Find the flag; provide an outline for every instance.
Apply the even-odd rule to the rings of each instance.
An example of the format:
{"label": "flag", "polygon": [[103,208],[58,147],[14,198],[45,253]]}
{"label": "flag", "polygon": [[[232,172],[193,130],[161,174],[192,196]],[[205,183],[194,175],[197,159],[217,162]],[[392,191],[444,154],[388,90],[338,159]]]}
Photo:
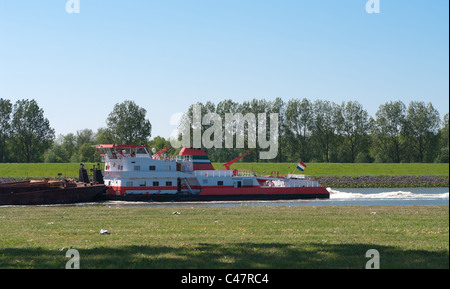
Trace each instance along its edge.
{"label": "flag", "polygon": [[297,166],[297,170],[298,169],[302,171],[305,171],[303,170],[307,167],[306,166],[302,161],[300,161]]}

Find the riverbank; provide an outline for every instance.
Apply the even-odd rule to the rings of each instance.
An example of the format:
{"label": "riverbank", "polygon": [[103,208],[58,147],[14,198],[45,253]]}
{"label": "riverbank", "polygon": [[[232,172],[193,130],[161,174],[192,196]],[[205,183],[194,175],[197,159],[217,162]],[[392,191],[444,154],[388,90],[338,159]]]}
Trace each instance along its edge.
{"label": "riverbank", "polygon": [[[448,206],[402,207],[239,207],[184,207],[170,208],[120,207],[97,204],[82,206],[47,207],[14,207],[0,208],[0,268],[64,268],[67,261],[66,253],[69,248],[78,250],[82,269],[96,268],[195,269],[263,269],[348,268],[363,269],[369,260],[366,256],[367,250],[376,249],[380,255],[381,269],[394,268],[449,268],[449,215]],[[110,234],[101,236],[100,229],[107,230]]]}
{"label": "riverbank", "polygon": [[[358,187],[356,188],[379,187],[449,187],[449,164],[441,164],[437,163],[423,164],[408,163],[402,164],[360,163],[347,164],[337,163],[310,163],[304,173],[311,176],[318,181],[321,185],[326,187],[341,188]],[[78,178],[79,163],[60,163],[56,164],[48,163],[4,163],[0,165],[0,182],[8,182],[16,180],[51,178]],[[296,164],[286,163],[246,163],[240,162],[233,164],[232,168],[239,169],[251,170],[260,175],[266,175],[272,172],[278,172],[281,176],[290,172],[297,173],[303,173],[295,169]],[[224,169],[223,164],[217,163],[213,163],[215,169]],[[96,164],[86,163],[85,166],[88,170]]]}
{"label": "riverbank", "polygon": [[322,186],[336,188],[392,188],[419,187],[431,188],[432,187],[449,187],[449,176],[321,176],[315,178]]}
{"label": "riverbank", "polygon": [[[317,180],[323,187],[342,188],[380,188],[378,187],[393,188],[418,187],[432,188],[430,187],[449,187],[449,176],[320,176],[313,179]],[[4,183],[16,181],[25,180],[25,178],[0,177],[0,183]]]}

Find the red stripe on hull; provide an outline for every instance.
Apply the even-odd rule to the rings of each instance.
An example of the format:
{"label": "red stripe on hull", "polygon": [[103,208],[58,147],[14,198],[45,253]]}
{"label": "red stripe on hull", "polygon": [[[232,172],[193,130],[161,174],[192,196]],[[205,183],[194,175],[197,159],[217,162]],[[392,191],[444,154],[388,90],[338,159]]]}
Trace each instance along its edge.
{"label": "red stripe on hull", "polygon": [[330,193],[323,187],[261,187],[252,187],[238,188],[216,187],[203,187],[203,188],[199,195],[279,195],[285,195],[318,194],[322,194],[327,195]]}
{"label": "red stripe on hull", "polygon": [[[235,188],[231,186],[208,186],[206,187],[202,187],[199,196],[223,196],[230,195],[228,196],[251,195],[312,195],[310,194],[319,195],[329,195],[329,193],[325,187],[254,187]],[[177,186],[167,187],[159,186],[161,187],[109,187],[107,193],[110,195],[125,195],[127,191],[131,190],[142,191],[148,190],[151,191],[160,190],[163,195],[165,190],[176,190]],[[200,187],[194,186],[190,188],[194,189],[200,189]]]}

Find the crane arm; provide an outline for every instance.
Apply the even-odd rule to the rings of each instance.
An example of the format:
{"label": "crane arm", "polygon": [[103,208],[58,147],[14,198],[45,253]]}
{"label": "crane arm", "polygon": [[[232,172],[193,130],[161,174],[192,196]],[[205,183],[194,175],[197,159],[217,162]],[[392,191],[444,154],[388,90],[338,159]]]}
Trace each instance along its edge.
{"label": "crane arm", "polygon": [[231,160],[231,161],[224,164],[222,165],[225,166],[226,170],[229,170],[231,165],[233,164],[244,157],[252,152],[254,152],[252,151],[254,150],[250,151],[240,156],[233,160]]}

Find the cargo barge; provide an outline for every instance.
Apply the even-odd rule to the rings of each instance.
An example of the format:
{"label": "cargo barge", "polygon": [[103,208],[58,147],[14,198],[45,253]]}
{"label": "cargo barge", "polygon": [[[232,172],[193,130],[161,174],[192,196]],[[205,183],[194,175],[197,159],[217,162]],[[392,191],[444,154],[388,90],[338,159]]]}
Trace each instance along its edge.
{"label": "cargo barge", "polygon": [[25,181],[0,184],[0,206],[9,205],[42,205],[67,204],[98,201],[102,195],[106,192],[106,187],[102,184],[97,184],[81,182],[69,181],[41,180],[43,181]]}

